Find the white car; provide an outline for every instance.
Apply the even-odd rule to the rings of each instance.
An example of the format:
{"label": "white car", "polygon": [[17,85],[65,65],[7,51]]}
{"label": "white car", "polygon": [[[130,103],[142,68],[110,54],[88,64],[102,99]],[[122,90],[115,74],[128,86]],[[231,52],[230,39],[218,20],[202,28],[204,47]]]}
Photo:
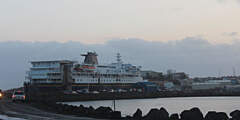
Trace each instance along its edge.
{"label": "white car", "polygon": [[25,93],[22,91],[14,91],[13,95],[12,96],[12,100],[13,102],[17,101],[21,101],[24,102],[26,98]]}
{"label": "white car", "polygon": [[92,91],[93,94],[99,94],[101,92],[96,91]]}

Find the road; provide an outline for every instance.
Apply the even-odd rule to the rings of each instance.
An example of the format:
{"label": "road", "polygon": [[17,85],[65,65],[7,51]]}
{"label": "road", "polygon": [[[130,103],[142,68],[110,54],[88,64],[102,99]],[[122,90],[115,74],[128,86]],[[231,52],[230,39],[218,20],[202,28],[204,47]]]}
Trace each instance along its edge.
{"label": "road", "polygon": [[[83,117],[79,117],[66,115],[62,115],[53,113],[46,112],[33,107],[27,104],[22,103],[18,102],[19,103],[14,103],[9,100],[3,99],[4,100],[0,100],[0,115],[2,115],[10,117],[25,119],[36,120],[100,120],[98,119]],[[0,117],[0,120],[4,118],[2,118]]]}

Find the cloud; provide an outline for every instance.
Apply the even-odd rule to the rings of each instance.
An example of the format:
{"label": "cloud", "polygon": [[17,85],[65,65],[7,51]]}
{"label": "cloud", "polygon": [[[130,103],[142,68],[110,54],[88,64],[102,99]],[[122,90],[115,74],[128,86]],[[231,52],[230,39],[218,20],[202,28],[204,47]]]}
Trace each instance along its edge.
{"label": "cloud", "polygon": [[231,0],[233,1],[230,0],[216,0],[221,3],[226,3],[231,1],[232,3],[232,1],[239,3],[240,3],[240,0]]}
{"label": "cloud", "polygon": [[238,35],[238,32],[233,32],[227,33],[229,32],[224,32],[223,35],[226,36],[233,37]]}
{"label": "cloud", "polygon": [[117,52],[120,52],[125,63],[131,63],[137,65],[141,65],[144,70],[152,70],[165,72],[168,69],[174,69],[185,72],[193,76],[216,76],[220,68],[222,72],[221,75],[232,75],[232,67],[234,66],[237,71],[240,66],[240,45],[238,41],[236,41],[232,44],[212,44],[203,38],[195,37],[188,37],[182,40],[167,42],[152,42],[140,39],[131,38],[129,39],[114,39],[102,44],[82,44],[84,43],[70,41],[65,43],[53,42],[0,42],[0,53],[1,59],[0,66],[0,88],[6,89],[21,86],[25,79],[25,73],[30,67],[29,61],[38,60],[57,60],[64,59],[77,60],[83,62],[83,58],[79,55],[88,51],[95,51],[99,54],[99,63],[108,63],[115,62],[115,57]]}

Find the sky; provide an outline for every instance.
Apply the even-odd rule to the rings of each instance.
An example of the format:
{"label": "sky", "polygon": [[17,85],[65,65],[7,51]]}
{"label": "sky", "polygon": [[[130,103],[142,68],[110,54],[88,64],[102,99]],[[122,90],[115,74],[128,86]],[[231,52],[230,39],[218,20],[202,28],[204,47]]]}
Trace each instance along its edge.
{"label": "sky", "polygon": [[90,44],[97,43],[103,43],[114,38],[138,38],[150,41],[166,41],[184,39],[185,37],[200,36],[204,37],[212,43],[230,43],[232,40],[240,37],[239,35],[231,36],[228,35],[234,32],[239,33],[239,24],[240,18],[239,14],[240,10],[240,0],[0,0],[0,41],[53,41],[65,42],[71,40]]}
{"label": "sky", "polygon": [[191,77],[202,76],[232,75],[233,67],[237,74],[240,66],[240,59],[239,54],[240,44],[240,15],[240,0],[143,0],[0,0],[0,67],[0,88],[6,89],[21,86],[25,78],[25,73],[30,67],[29,61],[36,60],[45,60],[66,59],[83,61],[79,55],[88,51],[96,51],[99,55],[99,63],[106,63],[114,62],[117,51],[122,54],[124,62],[139,65],[145,70],[152,70],[164,72],[168,69],[174,69],[181,72],[187,72]]}

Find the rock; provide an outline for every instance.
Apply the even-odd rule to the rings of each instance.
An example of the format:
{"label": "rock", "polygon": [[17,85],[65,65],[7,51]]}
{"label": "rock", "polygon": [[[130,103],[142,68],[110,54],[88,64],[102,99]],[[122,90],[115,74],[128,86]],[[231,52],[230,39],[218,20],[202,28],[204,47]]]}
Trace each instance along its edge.
{"label": "rock", "polygon": [[121,119],[121,112],[119,111],[115,111],[111,113],[111,119]]}
{"label": "rock", "polygon": [[210,111],[206,114],[205,119],[206,120],[218,120],[216,119],[217,117],[217,112],[215,111]]}
{"label": "rock", "polygon": [[159,110],[155,108],[156,109],[151,109],[147,115],[145,116],[145,120],[159,120]]}
{"label": "rock", "polygon": [[170,120],[180,120],[179,117],[179,116],[176,112],[174,115],[173,113],[170,117]]}
{"label": "rock", "polygon": [[162,107],[161,109],[160,107],[160,116],[162,117],[159,117],[163,120],[169,120],[169,114],[166,109]]}
{"label": "rock", "polygon": [[217,120],[228,120],[229,119],[226,113],[224,112],[217,112]]}
{"label": "rock", "polygon": [[101,106],[95,110],[97,111],[95,112],[104,113],[109,113],[114,111],[109,107],[105,107]]}
{"label": "rock", "polygon": [[203,120],[204,118],[202,113],[199,108],[195,108],[197,107],[193,108],[190,110],[192,115],[196,118],[193,120]]}
{"label": "rock", "polygon": [[95,110],[91,105],[90,107],[85,109],[88,109],[86,111],[88,116],[94,116],[95,114]]}
{"label": "rock", "polygon": [[228,117],[226,113],[222,112],[219,112],[211,111],[207,113],[205,117],[205,120],[228,120]]}
{"label": "rock", "polygon": [[130,119],[133,118],[129,115],[128,115],[124,118],[128,118]]}
{"label": "rock", "polygon": [[186,110],[182,111],[180,115],[181,119],[182,120],[191,120],[192,116],[190,110]]}
{"label": "rock", "polygon": [[180,114],[181,118],[181,120],[203,120],[203,118],[204,120],[203,115],[199,108],[193,108],[190,110],[185,110]]}
{"label": "rock", "polygon": [[136,109],[138,110],[133,114],[133,118],[136,120],[141,120],[142,118],[142,111],[140,109]]}
{"label": "rock", "polygon": [[134,120],[131,116],[127,115],[124,119],[125,120]]}
{"label": "rock", "polygon": [[231,111],[230,115],[232,118],[232,120],[240,120],[240,111],[238,110],[236,110],[232,112]]}
{"label": "rock", "polygon": [[[82,105],[80,105],[77,109],[76,111],[78,116],[88,116],[91,109],[91,107],[87,108]],[[95,111],[93,108],[94,111],[92,112],[96,112]]]}
{"label": "rock", "polygon": [[111,117],[111,113],[114,111],[109,107],[105,107],[101,106],[95,110],[95,112],[97,116],[97,117],[102,118],[110,118]]}
{"label": "rock", "polygon": [[96,110],[91,106],[90,105],[89,109],[94,110]]}
{"label": "rock", "polygon": [[149,113],[144,117],[144,120],[169,120],[169,115],[167,111],[165,109],[161,108],[160,110],[156,109],[151,109]]}

